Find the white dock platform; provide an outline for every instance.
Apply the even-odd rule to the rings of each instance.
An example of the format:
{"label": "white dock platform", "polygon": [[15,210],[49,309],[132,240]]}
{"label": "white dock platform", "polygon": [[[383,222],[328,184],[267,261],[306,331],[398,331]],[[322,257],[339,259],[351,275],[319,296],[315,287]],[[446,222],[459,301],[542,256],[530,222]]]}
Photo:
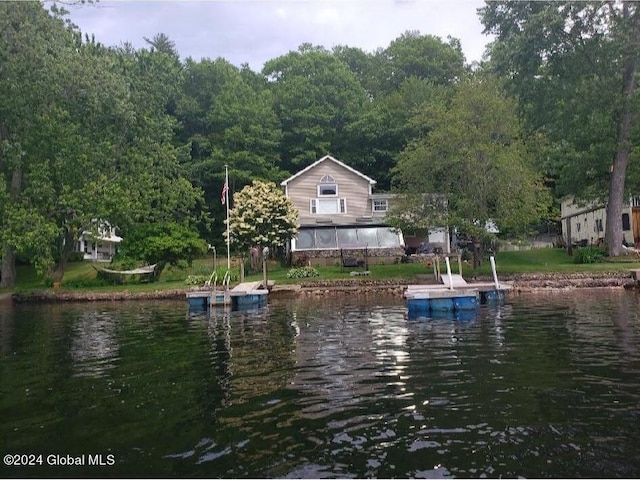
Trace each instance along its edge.
{"label": "white dock platform", "polygon": [[467,283],[463,278],[462,281],[455,282],[453,288],[446,285],[433,284],[429,285],[409,285],[405,291],[403,296],[409,302],[413,303],[421,301],[425,303],[433,302],[433,300],[451,298],[466,298],[474,295],[478,297],[482,303],[500,302],[504,301],[506,291],[512,288],[512,284],[503,283],[499,283],[499,288],[492,282]]}
{"label": "white dock platform", "polygon": [[[466,283],[457,285],[454,282],[453,290],[460,290],[473,289],[482,292],[492,290],[496,290],[496,285],[492,282],[479,282],[469,283],[465,282]],[[405,295],[416,292],[448,289],[450,290],[448,283],[443,284],[424,284],[408,285],[405,291]],[[500,282],[498,290],[508,290],[512,289],[512,284],[503,282]]]}
{"label": "white dock platform", "polygon": [[246,295],[258,291],[263,291],[268,294],[268,290],[263,288],[263,281],[255,281],[253,282],[244,282],[237,285],[229,291],[231,296],[237,296]]}

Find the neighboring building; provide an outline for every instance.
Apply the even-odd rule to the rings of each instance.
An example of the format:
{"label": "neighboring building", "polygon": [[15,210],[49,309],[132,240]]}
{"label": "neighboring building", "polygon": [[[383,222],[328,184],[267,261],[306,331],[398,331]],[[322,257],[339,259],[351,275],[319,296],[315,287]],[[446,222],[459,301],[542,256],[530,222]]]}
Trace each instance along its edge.
{"label": "neighboring building", "polygon": [[[606,205],[597,202],[579,203],[572,197],[566,197],[561,204],[561,221],[563,238],[566,244],[580,244],[585,245],[598,244],[604,240],[606,225]],[[640,245],[640,197],[631,197],[628,204],[623,206],[622,215],[623,241],[629,246]]]}
{"label": "neighboring building", "polygon": [[[385,218],[393,203],[394,195],[387,193],[373,194],[376,181],[331,156],[325,156],[281,183],[285,193],[299,213],[299,232],[290,244],[291,263],[295,264],[306,263],[313,265],[338,265],[344,257],[363,259],[366,255],[368,263],[395,263],[405,254],[406,242],[401,232],[397,233],[386,225]],[[446,241],[446,234],[438,233],[430,241],[437,241],[441,235]],[[424,242],[423,238],[416,243]]]}
{"label": "neighboring building", "polygon": [[77,243],[77,251],[84,253],[84,260],[95,261],[111,261],[112,257],[116,254],[118,245],[123,239],[116,234],[116,229],[105,222],[99,225],[97,236],[90,231],[83,231]]}

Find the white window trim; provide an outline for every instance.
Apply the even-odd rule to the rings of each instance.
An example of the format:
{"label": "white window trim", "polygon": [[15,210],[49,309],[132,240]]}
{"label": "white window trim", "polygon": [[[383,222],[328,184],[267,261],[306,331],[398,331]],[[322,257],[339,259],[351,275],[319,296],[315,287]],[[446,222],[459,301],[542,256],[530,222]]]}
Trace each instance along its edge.
{"label": "white window trim", "polygon": [[[372,201],[372,213],[388,212],[389,207],[388,200],[386,199],[376,199]],[[383,202],[384,204],[384,209],[376,209],[376,202]]]}
{"label": "white window trim", "polygon": [[327,174],[322,177],[321,178],[320,183],[328,184],[332,184],[336,183],[336,182],[333,176],[329,174]]}
{"label": "white window trim", "polygon": [[310,198],[309,207],[309,211],[311,215],[318,215],[318,205],[321,200],[335,200],[336,204],[336,212],[331,214],[337,214],[339,215],[348,213],[347,204],[347,198],[340,198],[332,196],[326,196],[324,197],[314,198]]}
{"label": "white window trim", "polygon": [[[338,185],[335,183],[323,183],[317,185],[317,197],[322,198],[336,198],[339,196]],[[324,187],[334,187],[336,193],[334,194],[322,194],[321,192],[321,188]]]}

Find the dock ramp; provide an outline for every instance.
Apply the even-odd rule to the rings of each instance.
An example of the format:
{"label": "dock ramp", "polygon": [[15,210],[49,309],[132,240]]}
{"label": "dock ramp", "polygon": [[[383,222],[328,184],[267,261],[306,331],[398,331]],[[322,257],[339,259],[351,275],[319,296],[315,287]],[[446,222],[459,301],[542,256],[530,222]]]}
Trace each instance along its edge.
{"label": "dock ramp", "polygon": [[460,274],[451,274],[451,285],[448,275],[443,275],[440,277],[442,282],[446,287],[459,288],[468,286],[468,284]]}
{"label": "dock ramp", "polygon": [[230,290],[231,296],[247,294],[254,291],[262,289],[263,283],[262,281],[255,281],[253,282],[244,282],[237,285]]}

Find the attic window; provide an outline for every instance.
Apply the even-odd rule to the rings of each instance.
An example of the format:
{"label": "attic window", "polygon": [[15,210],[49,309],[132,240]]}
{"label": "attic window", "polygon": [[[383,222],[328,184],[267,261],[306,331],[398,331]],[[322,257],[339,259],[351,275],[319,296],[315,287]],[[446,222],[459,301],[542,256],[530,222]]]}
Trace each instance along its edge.
{"label": "attic window", "polygon": [[318,196],[337,196],[337,185],[333,184],[334,185],[322,185],[322,184],[318,186]]}
{"label": "attic window", "polygon": [[318,197],[334,196],[333,197],[338,195],[337,185],[334,178],[330,175],[324,175],[321,179],[318,188]]}

